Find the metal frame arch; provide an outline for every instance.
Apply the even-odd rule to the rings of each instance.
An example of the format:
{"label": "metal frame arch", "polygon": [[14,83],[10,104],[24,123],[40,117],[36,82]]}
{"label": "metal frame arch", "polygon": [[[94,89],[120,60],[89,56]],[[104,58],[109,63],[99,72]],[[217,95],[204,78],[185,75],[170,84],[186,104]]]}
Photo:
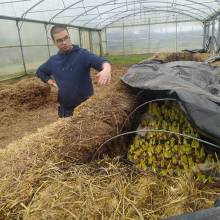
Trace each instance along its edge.
{"label": "metal frame arch", "polygon": [[[46,0],[41,0],[36,3],[22,14],[21,16],[21,20],[24,19],[27,14],[34,8],[39,5]],[[23,20],[20,25],[19,27],[18,25],[19,31],[22,27],[23,23]]]}
{"label": "metal frame arch", "polygon": [[186,1],[197,5],[201,5],[209,9],[214,11],[215,12],[217,11],[213,8],[203,3],[200,3],[196,1],[190,0],[184,0]]}
{"label": "metal frame arch", "polygon": [[32,9],[39,5],[46,0],[41,0],[36,3],[22,14],[21,19],[25,17],[25,15],[29,13]]}
{"label": "metal frame arch", "polygon": [[60,14],[67,10],[73,6],[80,3],[81,2],[85,1],[84,0],[80,0],[71,4],[67,7],[60,11],[50,18],[49,22],[52,22],[54,18],[58,16]]}
{"label": "metal frame arch", "polygon": [[15,3],[16,1],[16,3],[20,2],[31,1],[29,0],[11,0],[13,1],[8,2],[10,1],[6,2],[0,2],[0,4],[8,4]]}
{"label": "metal frame arch", "polygon": [[97,5],[82,13],[78,15],[67,24],[70,24],[77,19],[82,16],[93,10],[94,10],[99,7],[110,3],[113,2],[115,2],[115,0],[112,0],[108,1],[104,3]]}
{"label": "metal frame arch", "polygon": [[206,20],[206,21],[210,21],[214,19],[216,19],[216,16],[217,18],[220,14],[220,9],[213,14],[209,16]]}
{"label": "metal frame arch", "polygon": [[[115,2],[115,0],[110,0],[112,1],[108,1],[101,4],[97,5],[92,8],[91,8],[88,10],[78,15],[67,24],[72,24],[72,22],[73,22],[81,16],[82,16],[93,10],[94,10],[99,7],[103,6],[112,2]],[[216,12],[216,10],[203,3],[199,3],[195,1],[191,0],[184,0],[191,3],[192,3],[196,5],[201,5],[206,8],[212,11]],[[141,1],[137,1],[137,3],[145,3],[145,1],[141,0],[143,1],[139,0]],[[127,1],[126,1],[125,3],[131,3]],[[134,5],[134,1],[130,1],[133,3]],[[122,4],[120,3],[115,3],[118,4]],[[171,3],[173,2],[168,2]]]}
{"label": "metal frame arch", "polygon": [[[125,4],[120,6],[116,8],[111,9],[111,10],[107,10],[101,13],[88,21],[83,24],[83,26],[85,26],[89,23],[96,19],[107,12],[113,11],[113,10],[118,9],[124,7],[128,5],[132,5],[134,3],[130,2],[127,4]],[[181,6],[192,9],[193,10],[195,10],[206,14],[209,15],[208,13],[202,10],[189,6],[177,3],[175,3],[175,5],[180,6]],[[153,1],[147,1],[142,3],[145,3],[143,4],[154,3],[154,1]],[[157,3],[162,4],[168,4],[165,2],[157,1]],[[181,10],[183,9],[179,9],[178,8],[176,9]],[[143,7],[146,8],[148,7]],[[154,7],[153,5],[152,7]],[[163,7],[165,7],[164,5]]]}
{"label": "metal frame arch", "polygon": [[[198,1],[192,0],[184,0],[187,2],[191,3],[195,5],[201,5],[206,8],[212,12],[213,12],[209,17],[204,20],[209,20],[213,18],[214,18],[220,14],[220,11],[216,10],[215,8],[208,5],[204,3],[199,3]],[[67,24],[70,24],[81,16],[82,16],[93,10],[94,10],[100,7],[110,3],[113,2],[118,5],[121,4],[119,0],[117,3],[117,0],[113,0],[109,1],[106,1],[101,4],[99,4],[89,9],[84,11],[84,12],[78,15]],[[23,13],[21,17],[21,20],[33,9],[46,0],[40,0]],[[64,9],[52,17],[49,21],[51,21],[58,15],[64,11],[69,9],[71,6],[65,8]],[[141,0],[139,1],[136,2],[138,3],[145,3],[148,1]],[[126,3],[130,3],[133,2],[134,5],[135,1],[135,0],[133,1],[126,0]],[[17,0],[17,1],[21,2],[24,2],[28,0]],[[172,1],[168,2],[166,3],[172,3]],[[75,3],[71,4],[73,5],[77,4]],[[190,5],[185,5],[186,7]],[[9,2],[5,2],[5,4],[7,3]],[[15,1],[13,2],[16,2],[16,0]],[[208,3],[207,1],[206,3]],[[2,4],[4,4],[3,2]],[[176,4],[175,2],[174,4]],[[197,10],[199,10],[198,8]]]}
{"label": "metal frame arch", "polygon": [[[172,10],[167,10],[157,9],[159,10],[153,9],[155,10],[151,10],[141,11],[145,13],[148,12],[165,12],[170,13],[170,12],[172,13],[184,15],[192,18],[193,19],[202,23],[204,21],[199,19],[198,18],[183,12],[180,12]],[[102,29],[103,29],[116,22],[127,17],[141,13],[140,11],[138,12],[132,13],[117,19],[102,27]],[[95,26],[96,27],[100,25],[100,23]],[[104,21],[107,20],[106,18]]]}

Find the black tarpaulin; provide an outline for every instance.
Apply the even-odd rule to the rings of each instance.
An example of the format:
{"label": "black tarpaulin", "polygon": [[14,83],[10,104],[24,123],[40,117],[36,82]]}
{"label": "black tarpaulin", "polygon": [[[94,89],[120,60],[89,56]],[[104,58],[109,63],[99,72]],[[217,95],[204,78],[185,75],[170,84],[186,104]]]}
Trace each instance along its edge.
{"label": "black tarpaulin", "polygon": [[178,61],[166,63],[151,62],[137,64],[129,68],[127,73],[122,78],[123,82],[132,87],[147,90],[157,91],[166,94],[167,99],[175,97],[181,104],[181,106],[191,121],[198,129],[201,134],[219,145],[220,143],[220,67],[213,67],[207,64],[193,61]]}

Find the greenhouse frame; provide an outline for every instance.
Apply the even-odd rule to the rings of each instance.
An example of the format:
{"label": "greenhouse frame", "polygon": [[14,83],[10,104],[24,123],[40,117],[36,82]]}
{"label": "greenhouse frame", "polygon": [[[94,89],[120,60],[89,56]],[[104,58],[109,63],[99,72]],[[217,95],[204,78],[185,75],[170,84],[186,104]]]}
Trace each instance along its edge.
{"label": "greenhouse frame", "polygon": [[50,56],[57,52],[50,37],[49,30],[53,24],[64,24],[68,26],[74,43],[95,53],[102,56],[111,55],[139,54],[161,52],[170,52],[179,51],[185,49],[197,49],[205,48],[207,42],[210,38],[212,42],[212,51],[217,53],[220,45],[220,1],[208,0],[157,0],[153,1],[143,0],[125,0],[121,1],[115,0],[77,0],[14,0],[10,1],[4,0],[0,2],[1,7],[0,12],[0,24],[1,28],[0,45],[1,56],[0,69],[1,80],[28,73],[34,70]]}

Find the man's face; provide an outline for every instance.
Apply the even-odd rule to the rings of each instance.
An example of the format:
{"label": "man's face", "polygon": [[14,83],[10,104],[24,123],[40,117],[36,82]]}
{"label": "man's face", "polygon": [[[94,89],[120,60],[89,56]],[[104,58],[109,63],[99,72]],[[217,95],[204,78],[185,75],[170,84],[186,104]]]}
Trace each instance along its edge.
{"label": "man's face", "polygon": [[61,53],[65,53],[71,50],[72,48],[72,44],[69,33],[65,30],[61,31],[57,33],[53,34],[54,39],[54,43],[57,47]]}

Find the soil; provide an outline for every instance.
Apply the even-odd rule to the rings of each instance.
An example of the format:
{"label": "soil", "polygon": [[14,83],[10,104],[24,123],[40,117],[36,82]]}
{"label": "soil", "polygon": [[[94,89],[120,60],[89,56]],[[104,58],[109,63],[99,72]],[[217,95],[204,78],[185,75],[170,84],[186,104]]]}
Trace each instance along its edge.
{"label": "soil", "polygon": [[6,146],[11,142],[31,133],[33,133],[38,130],[37,129],[45,126],[51,123],[52,123],[58,119],[57,114],[56,106],[57,105],[54,104],[50,105],[46,105],[34,110],[21,112],[13,118],[13,123],[7,124],[6,124],[0,127],[0,148],[4,148]]}
{"label": "soil", "polygon": [[[41,128],[58,120],[57,109],[58,103],[56,103],[56,96],[53,90],[50,96],[46,103],[40,105],[36,108],[30,107],[32,108],[24,108],[14,109],[10,107],[6,110],[0,113],[0,117],[2,120],[0,123],[0,149],[5,148],[8,144],[29,134],[36,132],[38,128]],[[127,67],[125,67],[118,65],[112,65],[112,84],[122,75],[127,72]],[[95,71],[92,71],[92,76],[94,87],[94,92],[97,93],[101,92],[107,88],[107,86],[101,87],[97,85],[97,81],[95,75]],[[23,81],[23,80],[13,85],[13,89],[17,91],[17,87],[24,85],[24,88],[29,87],[29,80],[32,84],[33,78],[32,79],[27,79]],[[0,91],[12,91],[11,85],[1,85]],[[36,100],[30,100],[30,95],[25,102],[36,107]],[[10,100],[2,104],[11,106],[10,105]],[[4,109],[6,106],[0,106]],[[39,99],[37,99],[37,103],[39,103]],[[33,102],[32,104],[27,102]],[[23,90],[20,92],[24,92]],[[21,101],[24,102],[24,100]]]}

